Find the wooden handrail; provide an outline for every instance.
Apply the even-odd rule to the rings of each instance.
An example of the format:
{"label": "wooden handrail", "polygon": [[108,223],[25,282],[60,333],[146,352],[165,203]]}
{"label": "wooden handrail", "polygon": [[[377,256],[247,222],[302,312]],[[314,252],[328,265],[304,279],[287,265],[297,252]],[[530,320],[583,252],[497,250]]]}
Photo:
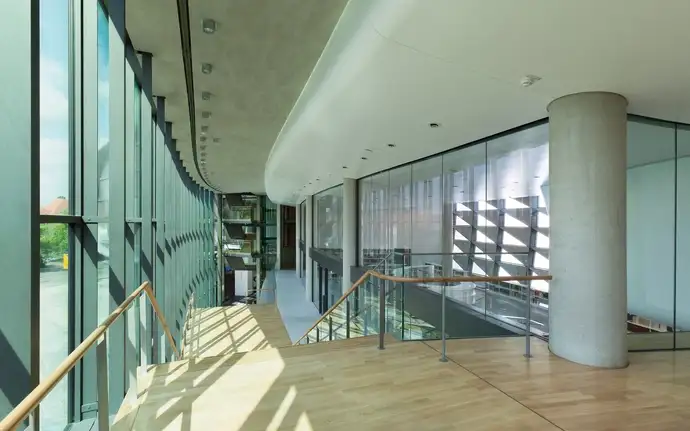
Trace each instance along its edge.
{"label": "wooden handrail", "polygon": [[25,397],[20,404],[11,411],[0,423],[0,431],[14,430],[40,403],[57,384],[63,378],[75,367],[78,362],[109,328],[129,307],[142,292],[146,292],[171,345],[175,353],[179,358],[179,352],[157,301],[151,289],[150,283],[146,281],[133,292],[88,336],[84,339],[50,375],[33,389],[30,394]]}
{"label": "wooden handrail", "polygon": [[345,292],[304,334],[292,345],[297,345],[334,310],[363,283],[371,276],[384,280],[401,283],[418,283],[422,282],[426,283],[443,282],[495,282],[518,281],[549,280],[553,279],[551,275],[533,276],[467,276],[445,277],[413,277],[411,278],[386,275],[372,270],[368,270],[354,283],[352,287]]}

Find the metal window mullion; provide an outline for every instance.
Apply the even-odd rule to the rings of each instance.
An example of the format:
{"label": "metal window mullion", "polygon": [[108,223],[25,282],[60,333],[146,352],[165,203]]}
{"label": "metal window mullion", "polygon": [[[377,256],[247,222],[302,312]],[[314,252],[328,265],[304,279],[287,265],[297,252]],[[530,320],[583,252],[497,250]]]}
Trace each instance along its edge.
{"label": "metal window mullion", "polygon": [[[98,161],[98,30],[98,3],[91,1],[78,1],[82,9],[80,19],[82,24],[81,112],[82,154],[82,214],[85,219],[98,216],[98,192],[99,184]],[[98,223],[83,224],[81,235],[75,238],[80,242],[74,246],[84,252],[81,261],[82,270],[81,307],[82,308],[80,341],[98,327],[98,265],[100,258],[98,247]],[[75,406],[80,416],[76,419],[83,420],[95,418],[96,411],[82,412],[83,406],[95,404],[97,400],[97,363],[95,349],[89,349],[81,362],[81,386],[75,389],[81,393],[80,405]]]}
{"label": "metal window mullion", "polygon": [[[125,83],[124,87],[125,93],[125,139],[124,146],[125,166],[124,197],[126,217],[136,217],[141,216],[134,211],[137,206],[135,199],[140,198],[135,193],[136,173],[135,169],[137,153],[134,118],[135,114],[135,76],[132,66],[127,59],[130,55],[125,56]],[[139,349],[139,300],[126,312],[125,321],[126,332],[125,355],[125,386],[128,390],[132,389],[136,390],[136,383]],[[140,274],[134,272],[135,258],[135,244],[140,226],[128,223],[124,219],[125,233],[125,293],[127,297],[139,286]],[[127,44],[125,50],[132,54],[136,55],[131,45]]]}
{"label": "metal window mullion", "polygon": [[[108,202],[109,232],[109,311],[117,308],[126,296],[125,240],[125,143],[126,139],[125,72],[125,43],[121,37],[125,32],[125,0],[108,0],[109,27],[109,141],[109,198]],[[126,392],[125,350],[129,348],[125,343],[125,321],[120,319],[112,323],[108,332],[109,389],[109,403],[110,411],[117,412]]]}
{"label": "metal window mullion", "polygon": [[[69,177],[70,197],[69,202],[70,208],[69,215],[83,214],[82,187],[83,183],[82,112],[82,0],[69,0],[69,73],[68,95],[69,99],[69,134],[70,168]],[[70,230],[69,249],[69,263],[68,280],[70,301],[68,350],[72,351],[81,342],[83,306],[82,287],[83,232],[86,226],[74,224]],[[68,383],[68,422],[77,422],[81,420],[82,391],[82,362],[80,361],[70,373]]]}
{"label": "metal window mullion", "polygon": [[[3,297],[0,303],[0,380],[0,418],[8,414],[39,382],[40,336],[39,330],[40,294],[40,228],[38,219],[40,199],[40,155],[39,20],[39,0],[5,2],[0,19],[0,35],[5,41],[0,47],[3,63],[0,73],[4,81],[0,118],[0,195],[3,206],[3,219],[0,225],[0,237],[6,248],[0,263]],[[38,429],[38,412],[35,412],[33,425]]]}
{"label": "metal window mullion", "polygon": [[[142,52],[142,65],[143,73],[141,85],[142,89],[140,96],[141,116],[140,120],[141,128],[141,214],[142,221],[141,234],[141,281],[155,282],[153,275],[153,249],[153,227],[152,220],[153,214],[152,177],[155,173],[153,169],[152,147],[152,107],[145,95],[151,93],[152,79],[152,59],[150,54]],[[151,363],[150,355],[152,344],[151,324],[153,315],[152,308],[148,299],[144,298],[141,303],[147,305],[140,310],[141,340],[140,365],[146,365]]]}
{"label": "metal window mullion", "polygon": [[[155,215],[156,221],[154,254],[156,263],[154,275],[155,279],[154,289],[156,298],[160,305],[164,307],[165,301],[166,262],[165,219],[165,197],[166,193],[165,160],[165,98],[157,97],[157,123],[154,128],[155,138],[154,154],[155,158]],[[153,327],[154,334],[153,363],[161,363],[165,361],[165,334],[157,318]]]}

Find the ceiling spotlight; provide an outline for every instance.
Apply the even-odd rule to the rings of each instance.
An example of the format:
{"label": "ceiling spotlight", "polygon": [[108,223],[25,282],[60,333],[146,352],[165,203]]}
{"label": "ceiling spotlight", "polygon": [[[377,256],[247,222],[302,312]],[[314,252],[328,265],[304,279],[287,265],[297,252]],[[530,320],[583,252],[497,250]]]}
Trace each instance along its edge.
{"label": "ceiling spotlight", "polygon": [[201,116],[202,114],[202,118],[207,119],[211,117],[211,112],[207,111],[202,111]]}
{"label": "ceiling spotlight", "polygon": [[433,128],[437,128],[441,125],[439,123],[433,122],[431,123],[429,123],[429,127]]}
{"label": "ceiling spotlight", "polygon": [[207,91],[203,91],[201,95],[202,99],[206,101],[211,99],[211,93]]}
{"label": "ceiling spotlight", "polygon": [[201,69],[204,74],[210,74],[213,70],[213,65],[209,63],[202,63]]}
{"label": "ceiling spotlight", "polygon": [[208,139],[204,136],[200,136],[200,139],[199,137],[200,142],[204,142]]}
{"label": "ceiling spotlight", "polygon": [[213,34],[216,30],[216,22],[212,19],[204,19],[202,22],[202,28],[204,32],[205,33],[209,34]]}
{"label": "ceiling spotlight", "polygon": [[365,157],[361,157],[361,160],[367,160],[367,158]]}
{"label": "ceiling spotlight", "polygon": [[342,166],[343,169],[347,169],[347,166]]}
{"label": "ceiling spotlight", "polygon": [[388,147],[393,148],[397,146],[394,144],[388,144]]}

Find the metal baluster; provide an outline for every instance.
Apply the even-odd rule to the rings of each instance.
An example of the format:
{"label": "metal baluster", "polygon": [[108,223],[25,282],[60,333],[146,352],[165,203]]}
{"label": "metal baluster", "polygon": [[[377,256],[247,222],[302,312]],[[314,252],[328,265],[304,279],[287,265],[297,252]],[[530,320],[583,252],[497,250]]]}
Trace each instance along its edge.
{"label": "metal baluster", "polygon": [[526,301],[527,305],[526,318],[525,342],[525,352],[524,357],[528,358],[532,358],[531,351],[531,312],[532,294],[532,290],[528,285],[527,290],[528,290],[527,295]]}
{"label": "metal baluster", "polygon": [[345,299],[346,307],[346,337],[344,338],[349,339],[350,337],[350,321],[351,323],[350,297],[349,297]]}
{"label": "metal baluster", "polygon": [[332,341],[333,339],[333,332],[332,317],[333,316],[329,315],[329,324],[328,322],[329,328],[329,341]]}
{"label": "metal baluster", "polygon": [[98,427],[99,431],[105,431],[109,430],[109,410],[108,387],[108,369],[107,346],[107,336],[105,333],[102,338],[98,341],[96,349],[97,369],[98,415]]}
{"label": "metal baluster", "polygon": [[385,287],[387,282],[383,283],[379,282],[379,344],[379,349],[382,350],[384,349],[385,321]]}
{"label": "metal baluster", "polygon": [[440,362],[447,362],[446,349],[446,290],[447,284],[445,281],[442,286],[441,309],[441,355]]}

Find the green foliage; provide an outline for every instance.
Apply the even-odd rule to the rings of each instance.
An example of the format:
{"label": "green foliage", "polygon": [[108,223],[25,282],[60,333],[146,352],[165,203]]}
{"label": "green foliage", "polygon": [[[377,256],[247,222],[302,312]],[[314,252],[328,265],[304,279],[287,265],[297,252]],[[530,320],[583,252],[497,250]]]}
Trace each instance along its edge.
{"label": "green foliage", "polygon": [[69,248],[68,237],[68,228],[66,224],[41,224],[40,229],[40,248],[41,260],[44,264],[48,261],[62,258],[63,254],[67,253]]}

